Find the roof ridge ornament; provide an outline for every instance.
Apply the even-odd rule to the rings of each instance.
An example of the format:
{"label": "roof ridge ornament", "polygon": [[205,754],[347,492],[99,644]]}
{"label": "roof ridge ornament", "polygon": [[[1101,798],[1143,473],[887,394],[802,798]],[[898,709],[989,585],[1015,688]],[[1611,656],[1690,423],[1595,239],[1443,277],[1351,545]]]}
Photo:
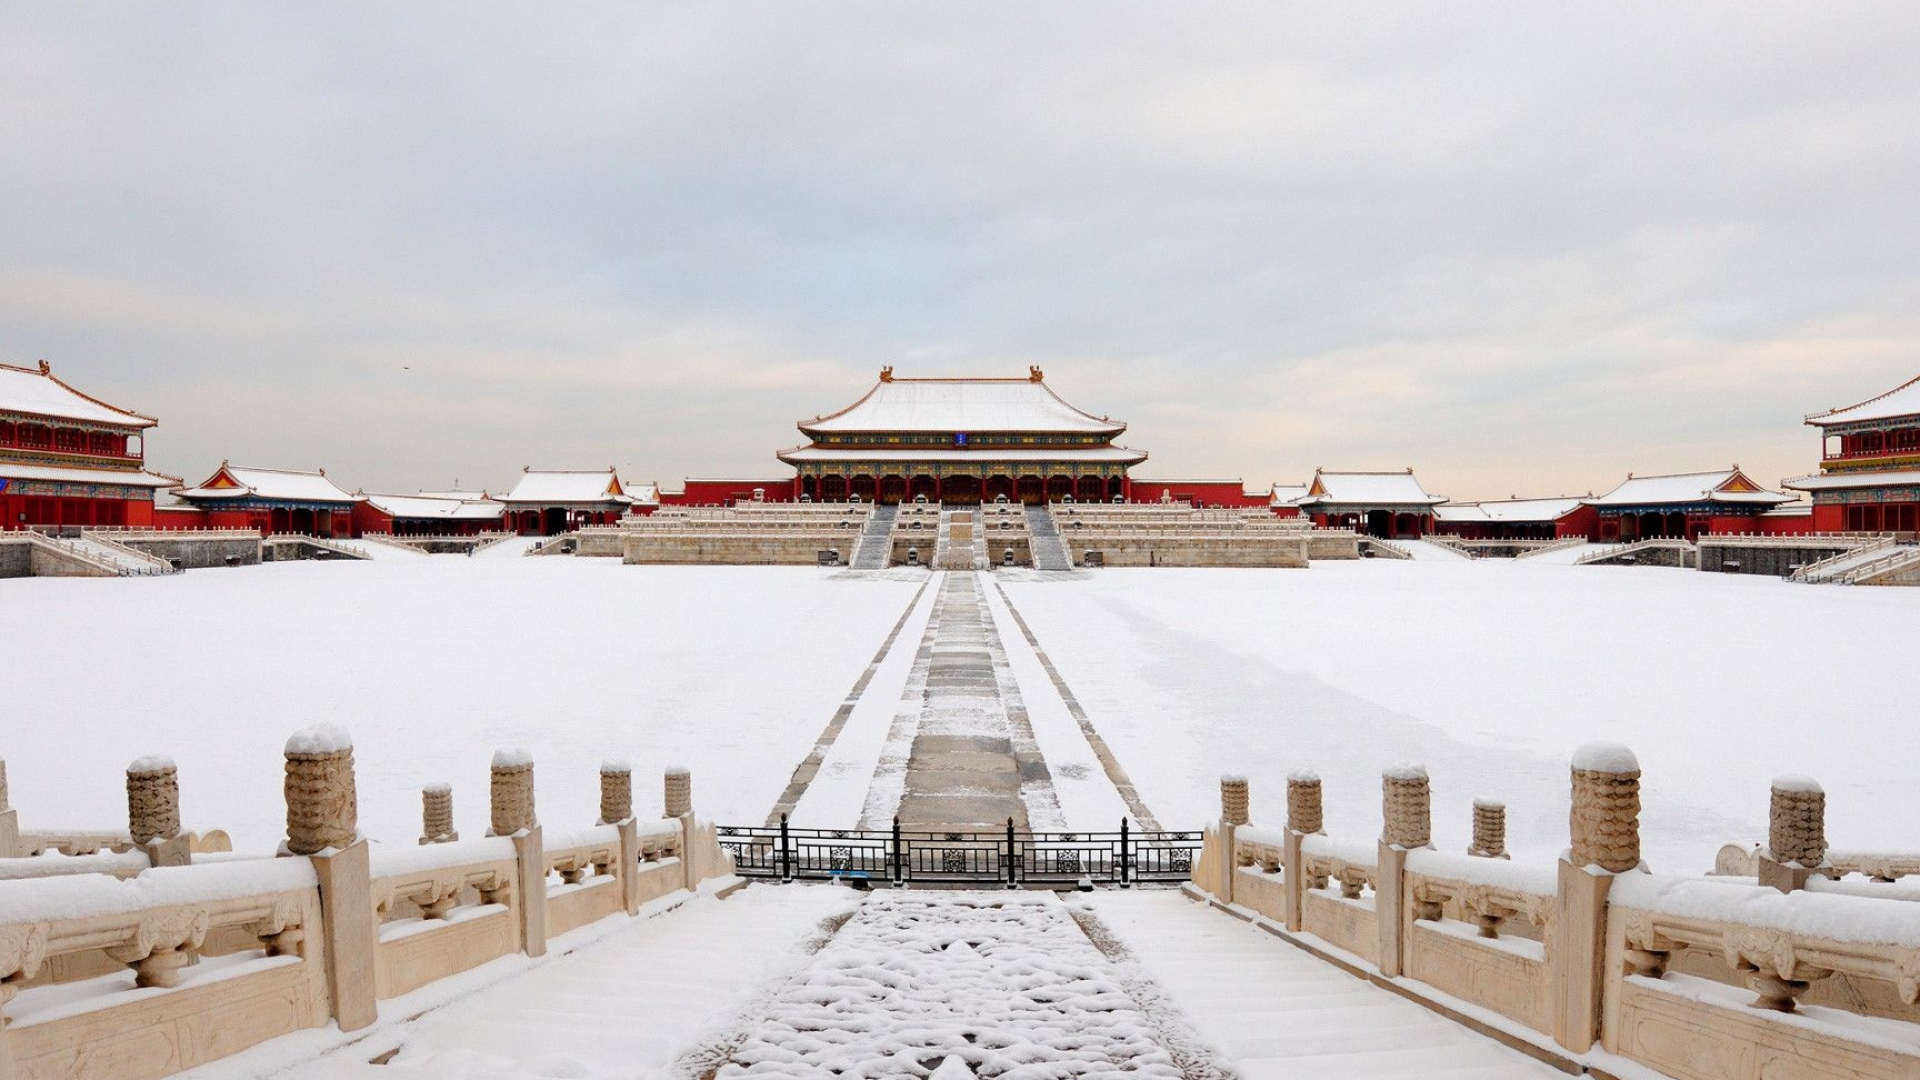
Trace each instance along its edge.
{"label": "roof ridge ornament", "polygon": [[39,372],[43,375],[50,375],[51,367],[48,360],[43,358],[38,361],[38,366]]}
{"label": "roof ridge ornament", "polygon": [[882,367],[879,377],[879,381],[883,383],[890,383],[894,381],[894,369],[892,365],[887,365]]}
{"label": "roof ridge ornament", "polygon": [[1034,365],[1030,365],[1029,370],[1029,381],[1035,383],[1040,383],[1044,381],[1044,375],[1041,367]]}

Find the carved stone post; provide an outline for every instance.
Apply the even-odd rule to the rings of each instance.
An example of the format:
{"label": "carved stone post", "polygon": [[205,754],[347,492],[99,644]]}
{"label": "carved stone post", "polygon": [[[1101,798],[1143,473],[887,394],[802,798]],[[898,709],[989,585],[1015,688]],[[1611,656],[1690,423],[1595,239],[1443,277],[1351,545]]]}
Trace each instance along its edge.
{"label": "carved stone post", "polygon": [[633,817],[632,769],[630,764],[623,760],[607,760],[600,765],[600,824],[614,824]]}
{"label": "carved stone post", "polygon": [[533,762],[529,752],[516,749],[504,749],[496,751],[491,764],[491,836],[508,836],[537,826],[534,800]]}
{"label": "carved stone post", "polygon": [[4,759],[0,759],[0,857],[15,857],[26,854],[21,849],[19,838],[18,816],[16,811],[10,807],[6,774],[6,767]]}
{"label": "carved stone post", "polygon": [[181,866],[190,864],[191,841],[181,834],[176,763],[165,757],[143,757],[131,763],[126,770],[130,838],[135,846],[145,850],[152,866]]}
{"label": "carved stone post", "polygon": [[1402,975],[1405,942],[1411,917],[1406,898],[1405,871],[1408,851],[1429,846],[1431,835],[1430,781],[1424,767],[1413,763],[1389,767],[1382,775],[1383,830],[1378,844],[1374,896],[1378,931],[1378,965],[1382,974],[1390,978]]}
{"label": "carved stone post", "polygon": [[692,813],[691,786],[690,772],[685,766],[669,766],[664,773],[664,816],[671,818],[683,818]]}
{"label": "carved stone post", "polygon": [[1323,833],[1322,784],[1320,777],[1310,770],[1297,770],[1289,774],[1287,782],[1287,829],[1284,839],[1283,856],[1286,868],[1283,884],[1283,921],[1289,932],[1300,932],[1304,925],[1304,893],[1316,884],[1307,870],[1303,849],[1305,836]]}
{"label": "carved stone post", "polygon": [[600,824],[613,824],[618,831],[619,839],[616,871],[623,900],[623,909],[630,915],[637,915],[640,905],[638,867],[642,857],[637,832],[637,823],[633,815],[632,771],[630,763],[624,760],[606,760],[600,766],[601,801]]}
{"label": "carved stone post", "polygon": [[1317,774],[1310,771],[1300,770],[1289,774],[1287,791],[1288,829],[1304,834],[1323,833],[1322,782]]}
{"label": "carved stone post", "polygon": [[422,788],[422,834],[419,841],[422,845],[452,842],[458,839],[453,820],[452,792],[449,784],[442,782],[428,785]]}
{"label": "carved stone post", "polygon": [[1472,856],[1503,859],[1511,858],[1505,848],[1505,805],[1497,800],[1476,799],[1473,804],[1473,839],[1467,854]]}
{"label": "carved stone post", "polygon": [[1221,819],[1225,824],[1236,826],[1249,824],[1248,783],[1245,776],[1230,774],[1222,776],[1220,781]]}
{"label": "carved stone post", "polygon": [[503,749],[496,751],[491,763],[491,836],[511,836],[515,848],[518,871],[516,882],[522,949],[529,957],[546,953],[546,926],[547,868],[541,831],[535,812],[533,765],[531,754],[523,749]]}
{"label": "carved stone post", "polygon": [[1554,1037],[1560,1045],[1579,1054],[1589,1050],[1599,1035],[1603,982],[1607,899],[1613,875],[1635,870],[1640,866],[1639,813],[1639,764],[1630,750],[1615,743],[1594,743],[1581,748],[1573,757],[1571,772],[1570,853],[1558,864],[1558,885],[1550,946]]}
{"label": "carved stone post", "polygon": [[285,745],[285,792],[288,832],[284,850],[288,855],[309,857],[318,876],[326,971],[334,1017],[343,1032],[366,1027],[375,1021],[375,953],[377,946],[368,845],[357,833],[357,801],[351,736],[336,725],[321,724],[296,733]]}
{"label": "carved stone post", "polygon": [[1232,904],[1235,900],[1235,887],[1239,868],[1250,863],[1241,857],[1238,847],[1237,829],[1249,823],[1248,783],[1244,775],[1224,774],[1220,778],[1220,815],[1216,834],[1220,857],[1211,863],[1216,877],[1205,886],[1223,903]]}
{"label": "carved stone post", "polygon": [[1826,841],[1824,831],[1824,792],[1820,785],[1810,777],[1789,775],[1774,778],[1771,786],[1769,842],[1767,849],[1759,853],[1756,870],[1759,884],[1788,892],[1803,888],[1811,872],[1826,863]]}

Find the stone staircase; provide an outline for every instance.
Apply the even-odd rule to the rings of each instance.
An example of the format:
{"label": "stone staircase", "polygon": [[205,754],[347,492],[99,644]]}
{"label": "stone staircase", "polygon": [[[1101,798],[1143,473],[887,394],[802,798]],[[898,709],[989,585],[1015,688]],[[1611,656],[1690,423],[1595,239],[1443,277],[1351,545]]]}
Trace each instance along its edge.
{"label": "stone staircase", "polygon": [[852,570],[885,570],[891,562],[892,534],[893,526],[897,516],[897,505],[877,505],[863,527],[850,563]]}
{"label": "stone staircase", "polygon": [[100,560],[114,565],[121,576],[141,576],[169,574],[178,572],[169,562],[109,538],[84,530],[79,539],[66,541]]}
{"label": "stone staircase", "polygon": [[1027,505],[1025,512],[1034,569],[1046,571],[1067,571],[1073,568],[1072,560],[1058,529],[1056,519],[1045,505]]}
{"label": "stone staircase", "polygon": [[1889,543],[1828,560],[1807,569],[1804,575],[1796,575],[1794,579],[1810,583],[1861,585],[1882,584],[1920,584],[1920,545]]}

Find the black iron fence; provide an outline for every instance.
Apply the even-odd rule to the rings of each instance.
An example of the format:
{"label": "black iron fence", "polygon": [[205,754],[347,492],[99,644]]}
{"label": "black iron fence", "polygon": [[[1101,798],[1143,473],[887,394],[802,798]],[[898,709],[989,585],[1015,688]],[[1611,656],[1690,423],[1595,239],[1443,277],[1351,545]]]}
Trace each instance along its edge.
{"label": "black iron fence", "polygon": [[1044,886],[1172,884],[1188,880],[1203,839],[1200,832],[1146,832],[1133,829],[1125,819],[1116,832],[1033,832],[1016,829],[1010,820],[1005,830],[967,832],[902,830],[897,821],[889,831],[790,828],[784,816],[779,827],[719,827],[719,842],[732,856],[740,876],[784,881],[841,879],[873,884],[971,886]]}

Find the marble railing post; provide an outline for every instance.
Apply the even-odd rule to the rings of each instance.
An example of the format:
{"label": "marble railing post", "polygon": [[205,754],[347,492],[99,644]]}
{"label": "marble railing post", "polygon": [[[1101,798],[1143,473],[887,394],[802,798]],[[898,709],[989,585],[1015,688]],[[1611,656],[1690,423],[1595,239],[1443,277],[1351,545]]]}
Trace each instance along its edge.
{"label": "marble railing post", "polygon": [[18,813],[10,805],[9,800],[5,760],[0,758],[0,858],[19,856],[25,854],[21,849],[19,839]]}
{"label": "marble railing post", "polygon": [[1405,894],[1405,868],[1408,851],[1429,846],[1431,837],[1430,781],[1424,767],[1415,763],[1389,767],[1382,775],[1383,830],[1377,847],[1374,902],[1378,928],[1378,967],[1383,975],[1390,978],[1402,975],[1404,948],[1410,917]]}
{"label": "marble railing post", "polygon": [[1467,854],[1479,857],[1506,859],[1510,858],[1505,846],[1506,829],[1504,804],[1496,800],[1476,799],[1472,807],[1473,839]]}
{"label": "marble railing post", "polygon": [[191,841],[181,833],[177,771],[174,761],[163,757],[144,757],[133,762],[127,767],[126,774],[130,837],[134,845],[146,852],[152,866],[184,866],[191,862]]}
{"label": "marble railing post", "polygon": [[428,785],[422,788],[422,834],[418,843],[424,845],[456,841],[458,837],[454,824],[451,785],[442,782]]}
{"label": "marble railing post", "polygon": [[1296,770],[1289,775],[1287,783],[1287,829],[1284,842],[1283,917],[1287,930],[1299,933],[1303,928],[1304,893],[1312,884],[1304,862],[1303,837],[1323,833],[1322,783],[1318,774],[1308,770]]}
{"label": "marble railing post", "polygon": [[518,876],[516,884],[522,950],[529,956],[540,956],[546,953],[546,922],[547,874],[542,833],[536,816],[532,754],[522,749],[498,749],[491,762],[491,836],[510,836],[516,853]]}
{"label": "marble railing post", "polygon": [[1593,743],[1575,752],[1571,769],[1570,851],[1558,864],[1558,888],[1550,933],[1553,1037],[1562,1047],[1585,1054],[1599,1036],[1604,978],[1604,954],[1608,896],[1613,875],[1634,871],[1640,866],[1639,807],[1640,766],[1630,750],[1617,744]]}
{"label": "marble railing post", "polygon": [[1237,850],[1237,830],[1249,822],[1249,792],[1247,778],[1237,774],[1224,774],[1220,779],[1220,841],[1224,857],[1220,861],[1219,871],[1220,877],[1214,889],[1215,895],[1228,904],[1233,903],[1238,869],[1241,865]]}
{"label": "marble railing post", "polygon": [[368,845],[357,833],[357,798],[351,736],[338,726],[323,724],[296,733],[285,745],[285,792],[288,832],[284,853],[310,858],[319,881],[325,964],[334,1018],[343,1032],[370,1026],[376,1018],[375,968],[377,941]]}
{"label": "marble railing post", "polygon": [[637,832],[637,823],[633,815],[632,768],[626,760],[606,760],[600,766],[601,801],[600,824],[614,824],[619,834],[618,872],[624,910],[630,915],[637,914],[640,905],[638,871],[641,855]]}
{"label": "marble railing post", "polygon": [[1811,872],[1826,863],[1826,842],[1824,830],[1825,797],[1822,787],[1810,777],[1788,775],[1775,778],[1771,784],[1769,842],[1767,848],[1759,853],[1756,867],[1759,884],[1788,892],[1803,888]]}

